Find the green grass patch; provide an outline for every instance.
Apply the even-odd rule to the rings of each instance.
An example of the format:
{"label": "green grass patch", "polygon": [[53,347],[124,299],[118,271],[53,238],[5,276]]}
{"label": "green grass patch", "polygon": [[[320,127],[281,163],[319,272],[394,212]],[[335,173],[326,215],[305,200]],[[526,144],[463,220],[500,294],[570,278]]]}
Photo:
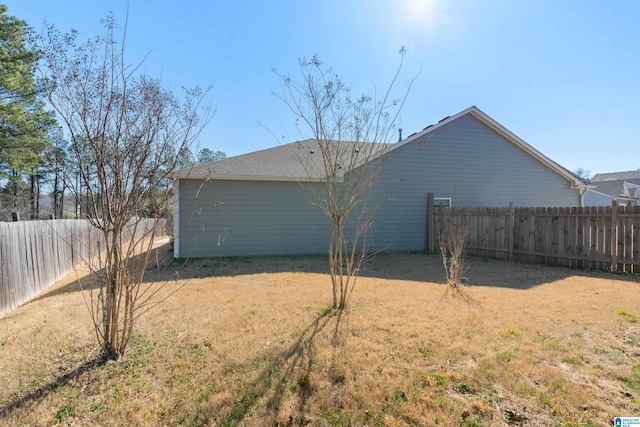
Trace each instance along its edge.
{"label": "green grass patch", "polygon": [[425,346],[419,348],[419,353],[426,359],[430,358],[431,354],[431,350],[429,347]]}
{"label": "green grass patch", "polygon": [[638,323],[640,320],[638,317],[621,308],[617,308],[619,309],[614,310],[614,312],[622,316],[628,321],[632,323]]}
{"label": "green grass patch", "polygon": [[75,416],[77,408],[80,405],[76,402],[72,401],[61,406],[56,412],[54,416],[54,422],[59,423],[67,419]]}
{"label": "green grass patch", "polygon": [[462,394],[469,394],[473,393],[472,387],[468,384],[465,382],[461,382],[454,386],[454,390]]}
{"label": "green grass patch", "polygon": [[515,354],[509,351],[500,352],[497,356],[498,361],[505,363],[506,363],[510,362],[516,358]]}
{"label": "green grass patch", "polygon": [[573,356],[569,357],[567,357],[563,359],[563,362],[574,365],[579,365],[581,362],[580,358]]}
{"label": "green grass patch", "polygon": [[628,389],[636,394],[640,394],[640,368],[633,368],[630,376],[624,378],[623,382]]}
{"label": "green grass patch", "polygon": [[333,408],[329,408],[324,414],[324,418],[328,424],[328,425],[338,427],[347,427],[352,425],[351,420],[351,416],[349,413],[340,411],[336,412]]}

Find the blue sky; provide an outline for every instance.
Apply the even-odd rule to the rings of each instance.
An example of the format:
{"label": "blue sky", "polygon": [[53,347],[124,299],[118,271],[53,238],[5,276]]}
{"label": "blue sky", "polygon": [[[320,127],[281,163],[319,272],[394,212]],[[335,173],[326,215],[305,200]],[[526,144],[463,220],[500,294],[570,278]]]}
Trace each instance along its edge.
{"label": "blue sky", "polygon": [[299,58],[317,55],[359,93],[369,93],[386,88],[398,66],[400,46],[406,47],[405,63],[399,82],[399,89],[419,73],[400,118],[406,136],[474,104],[544,154],[569,169],[586,168],[593,173],[638,169],[640,163],[640,1],[538,0],[282,0],[259,1],[221,0],[204,1],[126,0],[5,0],[10,13],[39,28],[45,18],[63,30],[78,29],[85,38],[100,30],[100,20],[111,10],[121,23],[129,6],[128,59],[135,63],[150,51],[143,68],[150,76],[160,77],[168,88],[214,84],[212,99],[218,111],[201,137],[200,146],[234,155],[273,146],[279,142],[270,133],[295,135],[295,119],[272,93],[280,87],[272,68],[296,78]]}

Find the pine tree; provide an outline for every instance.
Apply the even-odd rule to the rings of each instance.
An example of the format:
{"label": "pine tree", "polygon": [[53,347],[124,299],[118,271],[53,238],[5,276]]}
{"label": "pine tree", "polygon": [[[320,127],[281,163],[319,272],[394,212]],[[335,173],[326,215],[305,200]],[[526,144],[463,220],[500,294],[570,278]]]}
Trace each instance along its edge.
{"label": "pine tree", "polygon": [[39,59],[39,52],[28,47],[25,40],[28,29],[26,22],[7,15],[7,6],[0,4],[0,178],[8,178],[12,192],[12,204],[11,209],[15,212],[19,208],[18,198],[19,182],[36,174],[38,166],[42,164],[44,153],[50,144],[47,138],[48,129],[55,123],[53,112],[45,111],[40,86],[36,77],[36,66]]}

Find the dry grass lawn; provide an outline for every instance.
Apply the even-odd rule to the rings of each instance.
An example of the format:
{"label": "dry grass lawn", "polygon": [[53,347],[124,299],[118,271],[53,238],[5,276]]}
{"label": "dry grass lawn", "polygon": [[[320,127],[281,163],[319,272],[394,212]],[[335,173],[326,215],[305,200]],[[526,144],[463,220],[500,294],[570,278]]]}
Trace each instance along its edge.
{"label": "dry grass lawn", "polygon": [[[340,316],[328,310],[331,294],[324,257],[214,259],[187,263],[179,272],[180,277],[193,279],[143,318],[125,357],[105,363],[97,359],[97,348],[82,293],[72,277],[0,320],[0,426],[92,425],[329,426],[603,426],[612,425],[613,416],[640,416],[640,278],[630,276],[477,259],[469,259],[467,298],[445,296],[444,275],[438,256],[414,253],[378,256],[369,263],[357,285],[350,308]],[[164,277],[175,277],[177,266],[164,273]]]}

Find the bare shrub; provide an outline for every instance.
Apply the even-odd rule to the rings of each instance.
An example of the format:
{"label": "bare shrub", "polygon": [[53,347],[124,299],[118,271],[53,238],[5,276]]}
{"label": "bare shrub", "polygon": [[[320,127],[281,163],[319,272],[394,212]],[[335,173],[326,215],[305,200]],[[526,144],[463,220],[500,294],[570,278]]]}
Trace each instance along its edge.
{"label": "bare shrub", "polygon": [[469,223],[462,217],[451,213],[456,208],[444,207],[436,207],[436,214],[437,217],[436,224],[437,231],[436,236],[438,249],[441,256],[446,278],[447,289],[447,293],[450,291],[455,294],[461,293],[461,286],[468,280],[463,276],[467,268],[465,260],[467,238],[469,234]]}

